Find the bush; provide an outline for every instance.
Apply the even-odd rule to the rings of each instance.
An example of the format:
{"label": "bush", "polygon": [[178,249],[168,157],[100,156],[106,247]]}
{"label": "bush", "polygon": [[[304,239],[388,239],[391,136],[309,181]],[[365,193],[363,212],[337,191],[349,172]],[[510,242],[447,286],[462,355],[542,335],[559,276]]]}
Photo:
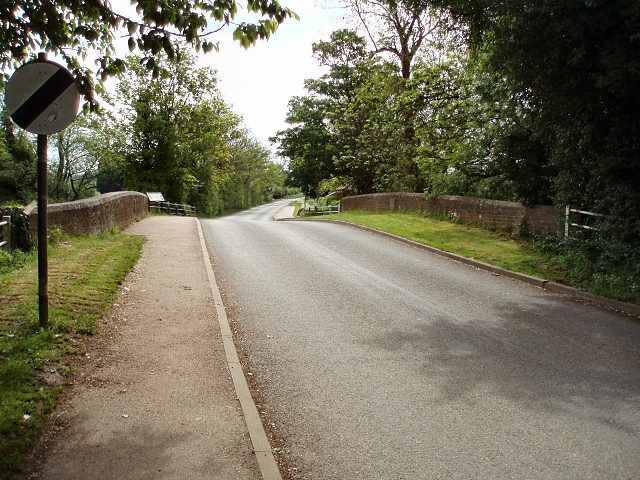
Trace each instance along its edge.
{"label": "bush", "polygon": [[568,271],[570,284],[579,287],[587,288],[597,294],[625,301],[640,303],[640,269],[638,269],[640,250],[618,242],[608,236],[597,231],[576,231],[571,234],[570,238],[549,236],[537,237],[533,240],[535,247],[558,258]]}
{"label": "bush", "polygon": [[4,250],[0,250],[0,275],[8,273],[19,268],[26,263],[30,256],[30,255],[17,249],[10,253]]}

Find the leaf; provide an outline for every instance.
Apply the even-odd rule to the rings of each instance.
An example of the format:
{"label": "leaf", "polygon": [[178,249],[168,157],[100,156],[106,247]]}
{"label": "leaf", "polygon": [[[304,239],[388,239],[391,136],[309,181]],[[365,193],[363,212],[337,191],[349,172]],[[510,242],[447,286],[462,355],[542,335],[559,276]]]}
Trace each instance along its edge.
{"label": "leaf", "polygon": [[131,22],[131,21],[127,23],[127,27],[129,35],[134,35],[136,32],[138,28],[138,26],[135,22]]}

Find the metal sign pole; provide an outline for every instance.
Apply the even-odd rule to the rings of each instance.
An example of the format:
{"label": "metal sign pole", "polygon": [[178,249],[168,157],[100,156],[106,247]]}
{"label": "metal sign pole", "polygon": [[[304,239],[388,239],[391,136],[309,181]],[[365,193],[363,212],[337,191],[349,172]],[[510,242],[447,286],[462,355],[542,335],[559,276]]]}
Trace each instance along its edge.
{"label": "metal sign pole", "polygon": [[39,322],[41,327],[46,328],[49,322],[48,301],[48,267],[47,248],[48,244],[47,191],[47,135],[61,131],[69,125],[76,117],[80,101],[79,92],[73,76],[68,70],[54,62],[48,61],[46,53],[41,53],[36,60],[23,65],[12,75],[5,87],[5,102],[11,118],[17,125],[31,133],[38,134],[37,146],[38,204],[38,264],[39,298]]}
{"label": "metal sign pole", "polygon": [[47,212],[47,135],[43,134],[38,134],[37,141],[37,154],[38,158],[37,165],[38,189],[38,267],[39,289],[39,325],[44,328],[48,327],[48,254],[47,249],[48,243]]}

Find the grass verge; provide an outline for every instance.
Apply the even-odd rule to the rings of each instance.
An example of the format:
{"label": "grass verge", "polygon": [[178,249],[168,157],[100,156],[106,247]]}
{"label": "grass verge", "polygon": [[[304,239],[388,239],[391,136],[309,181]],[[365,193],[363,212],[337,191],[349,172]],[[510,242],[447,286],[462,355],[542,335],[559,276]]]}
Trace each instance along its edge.
{"label": "grass verge", "polygon": [[452,253],[517,272],[581,289],[601,296],[633,303],[640,304],[640,292],[628,286],[634,284],[616,277],[612,279],[596,275],[583,273],[562,241],[552,237],[536,238],[518,238],[504,231],[491,230],[478,225],[453,222],[430,213],[420,212],[385,212],[349,211],[328,217],[366,226],[393,234]]}
{"label": "grass verge", "polygon": [[514,237],[505,232],[494,231],[470,224],[455,223],[419,212],[378,212],[351,211],[329,216],[330,219],[337,219],[366,226],[393,234],[449,252],[514,271],[556,282],[568,283],[568,273],[560,260],[537,249],[531,241]]}
{"label": "grass verge", "polygon": [[13,269],[5,269],[0,275],[0,468],[2,478],[17,474],[23,469],[26,456],[41,432],[48,415],[58,404],[66,379],[74,373],[64,360],[69,356],[82,352],[82,336],[97,334],[99,319],[113,304],[119,286],[138,260],[144,239],[138,236],[120,234],[116,231],[93,236],[69,236],[53,230],[50,236],[48,275],[49,299],[49,328],[40,329],[38,317],[38,287],[37,258],[32,254]]}

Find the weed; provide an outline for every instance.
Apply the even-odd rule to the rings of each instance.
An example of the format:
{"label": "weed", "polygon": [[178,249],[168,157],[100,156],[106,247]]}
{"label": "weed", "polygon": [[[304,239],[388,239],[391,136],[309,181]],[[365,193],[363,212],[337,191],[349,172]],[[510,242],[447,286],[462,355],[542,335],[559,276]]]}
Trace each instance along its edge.
{"label": "weed", "polygon": [[61,227],[57,225],[52,225],[48,230],[48,244],[52,246],[62,243],[69,238],[69,234],[66,233]]}

